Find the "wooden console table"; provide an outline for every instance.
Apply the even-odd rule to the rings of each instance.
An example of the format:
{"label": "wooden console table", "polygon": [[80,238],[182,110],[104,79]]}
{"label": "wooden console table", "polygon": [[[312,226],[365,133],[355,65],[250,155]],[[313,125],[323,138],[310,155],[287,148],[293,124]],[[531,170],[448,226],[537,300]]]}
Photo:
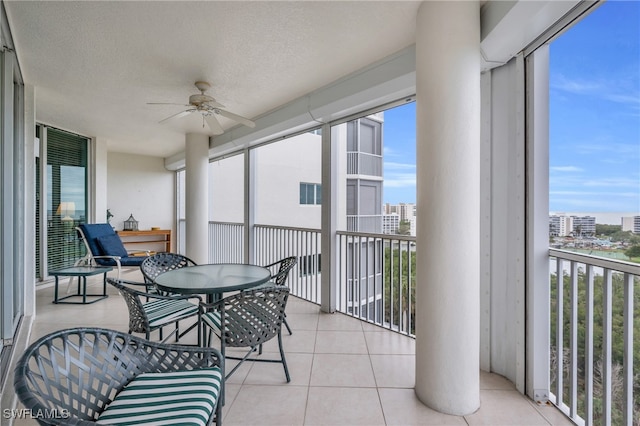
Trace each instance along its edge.
{"label": "wooden console table", "polygon": [[121,238],[123,243],[128,250],[140,250],[140,252],[151,251],[158,251],[171,252],[172,242],[172,230],[140,230],[136,231],[116,231]]}

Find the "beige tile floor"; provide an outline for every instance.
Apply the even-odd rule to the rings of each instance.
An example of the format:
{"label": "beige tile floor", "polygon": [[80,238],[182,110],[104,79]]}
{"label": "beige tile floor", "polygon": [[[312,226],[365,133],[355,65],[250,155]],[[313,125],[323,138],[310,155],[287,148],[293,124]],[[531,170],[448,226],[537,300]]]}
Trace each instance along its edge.
{"label": "beige tile floor", "polygon": [[[414,340],[341,314],[322,314],[318,306],[291,296],[287,307],[288,319],[294,335],[282,334],[292,380],[287,384],[281,364],[245,363],[227,382],[226,402],[223,411],[224,425],[539,425],[573,425],[568,419],[552,406],[540,406],[516,391],[512,383],[498,375],[481,372],[481,409],[469,416],[454,416],[442,414],[428,408],[419,402],[413,391],[415,369]],[[124,302],[113,289],[108,289],[110,297],[91,305],[52,305],[53,290],[50,286],[37,292],[37,314],[30,337],[31,341],[57,329],[79,326],[96,326],[127,331],[128,313]],[[265,356],[276,355],[277,343],[274,339],[265,348]],[[180,342],[195,343],[196,336],[194,332],[184,337]],[[89,291],[100,291],[101,282],[93,280]],[[136,272],[126,273],[126,279],[137,279]],[[13,422],[18,426],[33,424],[23,420]],[[66,289],[66,279],[61,287],[63,293]]]}

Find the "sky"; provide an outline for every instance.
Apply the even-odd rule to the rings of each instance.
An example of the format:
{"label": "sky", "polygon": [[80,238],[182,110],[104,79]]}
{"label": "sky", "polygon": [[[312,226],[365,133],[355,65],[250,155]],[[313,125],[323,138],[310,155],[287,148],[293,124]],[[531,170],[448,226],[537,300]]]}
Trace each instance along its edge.
{"label": "sky", "polygon": [[557,212],[640,212],[640,1],[608,1],[550,44],[550,210]]}
{"label": "sky", "polygon": [[[550,211],[572,213],[576,212],[597,213],[640,213],[640,1],[610,1],[606,2],[552,42],[550,46],[550,134],[549,195]],[[415,103],[384,111],[384,201],[393,204],[404,202],[415,203]]]}
{"label": "sky", "polygon": [[383,201],[390,204],[407,203],[415,203],[416,197],[416,132],[415,101],[384,111],[383,139],[384,159],[384,188]]}

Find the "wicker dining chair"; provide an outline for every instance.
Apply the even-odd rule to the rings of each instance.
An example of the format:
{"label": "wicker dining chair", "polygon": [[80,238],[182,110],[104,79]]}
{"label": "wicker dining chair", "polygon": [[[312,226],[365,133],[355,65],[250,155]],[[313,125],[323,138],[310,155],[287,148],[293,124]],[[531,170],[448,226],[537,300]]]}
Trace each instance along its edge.
{"label": "wicker dining chair", "polygon": [[144,281],[147,285],[147,292],[151,293],[155,293],[167,296],[173,294],[168,292],[160,291],[155,284],[155,278],[162,274],[171,270],[197,265],[194,261],[187,257],[178,253],[160,252],[148,257],[141,263],[140,268]]}
{"label": "wicker dining chair", "polygon": [[[177,340],[198,325],[197,321],[181,334],[179,328],[179,321],[189,318],[198,316],[198,306],[202,299],[197,295],[181,295],[167,296],[138,290],[133,287],[146,288],[146,283],[134,282],[107,278],[107,282],[117,288],[127,305],[129,313],[129,332],[144,333],[148,340],[152,331],[159,330],[160,341],[164,342],[175,333]],[[175,329],[163,340],[163,327],[175,323]],[[144,303],[141,298],[146,299]],[[188,301],[193,298],[193,302]]]}
{"label": "wicker dining chair", "polygon": [[[286,281],[288,277],[289,273],[297,263],[297,257],[291,256],[272,263],[264,267],[272,271],[272,277],[269,283],[265,284],[266,285],[270,284],[281,285],[286,285]],[[292,335],[292,331],[287,321],[285,312],[285,317],[283,322],[289,334]]]}
{"label": "wicker dining chair", "polygon": [[145,282],[149,284],[154,284],[155,278],[159,275],[168,271],[196,265],[194,261],[187,257],[178,253],[160,252],[145,258],[140,266]]}
{"label": "wicker dining chair", "polygon": [[[118,331],[98,328],[77,328],[56,331],[35,341],[20,358],[15,369],[14,388],[19,399],[41,425],[78,425],[113,424],[177,424],[176,419],[182,424],[221,424],[221,401],[224,389],[224,358],[217,349],[157,343]],[[136,394],[136,388],[145,390]]]}
{"label": "wicker dining chair", "polygon": [[[237,370],[244,361],[282,363],[285,372],[286,382],[291,382],[282,343],[281,330],[289,291],[288,287],[271,285],[249,290],[242,291],[210,304],[200,303],[200,322],[202,329],[199,338],[201,344],[211,345],[211,337],[214,333],[221,341],[221,354],[227,358],[241,361],[226,375],[227,379]],[[267,359],[250,356],[255,352],[262,356],[262,345],[275,337],[278,339],[280,359]],[[243,357],[226,356],[226,351],[229,347],[249,349]]]}

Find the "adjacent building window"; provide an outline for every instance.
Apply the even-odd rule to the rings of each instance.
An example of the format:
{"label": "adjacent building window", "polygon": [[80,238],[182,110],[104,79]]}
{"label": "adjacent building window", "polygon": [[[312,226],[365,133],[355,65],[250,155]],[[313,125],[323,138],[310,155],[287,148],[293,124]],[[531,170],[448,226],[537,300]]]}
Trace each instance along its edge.
{"label": "adjacent building window", "polygon": [[300,205],[321,205],[321,184],[307,183],[300,183]]}

